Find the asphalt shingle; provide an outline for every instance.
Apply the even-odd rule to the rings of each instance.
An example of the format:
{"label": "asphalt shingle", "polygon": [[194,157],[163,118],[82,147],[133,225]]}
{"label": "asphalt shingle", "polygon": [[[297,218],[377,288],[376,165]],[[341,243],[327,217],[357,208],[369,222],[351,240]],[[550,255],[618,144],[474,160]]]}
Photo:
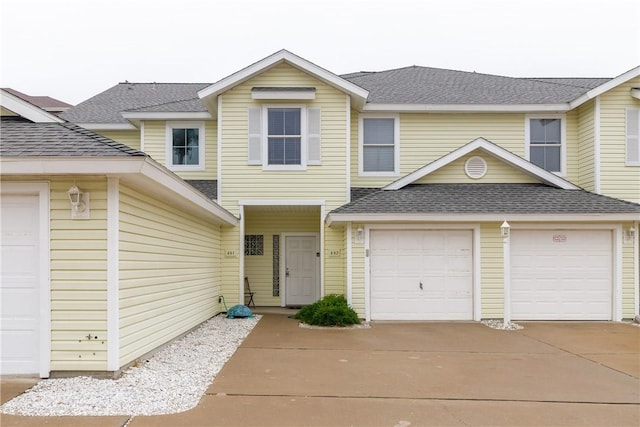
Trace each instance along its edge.
{"label": "asphalt shingle", "polygon": [[405,213],[440,214],[493,214],[497,213],[514,214],[592,214],[615,213],[637,213],[640,221],[640,205],[596,194],[583,190],[565,190],[541,184],[413,184],[398,190],[384,190],[380,189],[332,211],[335,214],[401,214]]}
{"label": "asphalt shingle", "polygon": [[143,152],[134,149],[71,123],[35,123],[19,117],[3,117],[0,121],[0,155],[5,157],[14,156],[147,156]]}
{"label": "asphalt shingle", "polygon": [[205,195],[207,197],[212,200],[217,200],[217,180],[184,180],[189,184]]}
{"label": "asphalt shingle", "polygon": [[570,102],[588,91],[604,83],[610,79],[583,79],[560,78],[552,79],[518,78],[417,66],[401,68],[377,72],[364,72],[345,74],[343,78],[362,87],[370,92],[368,103],[401,104],[476,104],[499,105],[538,104],[553,104]]}
{"label": "asphalt shingle", "polygon": [[60,115],[63,119],[76,123],[129,123],[122,117],[121,112],[130,110],[151,111],[178,111],[182,112],[207,111],[198,98],[197,92],[211,84],[209,83],[133,83],[125,82],[117,85],[103,92],[92,97]]}

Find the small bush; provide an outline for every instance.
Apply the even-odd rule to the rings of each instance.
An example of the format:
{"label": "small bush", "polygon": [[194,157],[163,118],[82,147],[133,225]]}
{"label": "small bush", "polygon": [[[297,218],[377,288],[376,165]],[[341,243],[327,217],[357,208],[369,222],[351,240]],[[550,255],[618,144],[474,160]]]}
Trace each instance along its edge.
{"label": "small bush", "polygon": [[303,307],[295,316],[295,318],[309,325],[326,326],[346,326],[361,323],[355,311],[348,305],[344,295],[328,295],[313,304]]}

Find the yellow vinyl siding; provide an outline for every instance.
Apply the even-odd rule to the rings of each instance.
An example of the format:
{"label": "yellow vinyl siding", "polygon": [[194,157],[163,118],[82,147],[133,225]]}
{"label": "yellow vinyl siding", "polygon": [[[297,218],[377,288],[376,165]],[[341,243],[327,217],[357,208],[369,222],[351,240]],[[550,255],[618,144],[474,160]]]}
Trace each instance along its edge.
{"label": "yellow vinyl siding", "polygon": [[[344,239],[344,229],[341,227],[335,227],[331,228],[324,226],[325,235],[324,268],[324,294],[346,294],[346,272],[344,260],[346,252],[342,251]],[[337,255],[330,255],[336,251],[340,253]]]}
{"label": "yellow vinyl siding", "polygon": [[[280,235],[280,251],[284,248],[281,233],[318,233],[319,239],[320,215],[319,207],[311,208],[316,211],[296,213],[291,214],[282,212],[271,213],[259,210],[252,213],[251,207],[245,207],[245,235],[262,235],[264,242],[264,255],[245,256],[245,276],[249,278],[252,291],[255,291],[254,302],[259,306],[281,306],[281,296],[273,296],[273,235]],[[281,285],[284,278],[280,277]]]}
{"label": "yellow vinyl siding", "polygon": [[481,296],[481,316],[483,319],[492,318],[499,318],[504,316],[504,272],[503,249],[503,240],[500,229],[501,223],[482,223],[480,229],[480,254],[475,254],[475,256],[480,256]]}
{"label": "yellow vinyl siding", "polygon": [[[288,199],[295,205],[295,200],[325,200],[328,211],[345,203],[347,195],[346,180],[346,133],[347,95],[287,64],[281,64],[235,87],[222,95],[221,125],[222,139],[222,154],[224,161],[222,168],[222,186],[221,205],[235,214],[238,210],[237,200],[245,199]],[[321,109],[321,145],[322,157],[320,165],[308,165],[305,171],[270,170],[264,171],[262,165],[249,165],[247,148],[248,138],[248,108],[279,103],[289,105],[302,105]],[[259,102],[251,99],[251,89],[255,86],[300,86],[316,88],[316,99],[307,101],[289,101],[283,102],[271,101]]]}
{"label": "yellow vinyl siding", "polygon": [[219,312],[218,297],[220,293],[220,235],[219,228],[161,201],[122,185],[120,192],[120,246],[119,250],[120,346],[120,366],[128,363],[194,327]]}
{"label": "yellow vinyl siding", "polygon": [[577,110],[578,118],[578,176],[576,184],[589,191],[595,191],[594,173],[595,165],[594,159],[595,155],[594,146],[595,142],[594,115],[594,100],[583,105]]}
{"label": "yellow vinyl siding", "polygon": [[[106,178],[81,177],[72,179],[68,178],[55,178],[50,181],[51,195],[50,211],[51,265],[51,371],[106,370],[107,352],[107,227]],[[66,191],[75,183],[83,192],[90,193],[90,220],[71,220],[70,215],[70,204]],[[87,339],[89,334],[97,339]]]}
{"label": "yellow vinyl siding", "polygon": [[119,131],[113,130],[98,130],[96,132],[106,137],[135,149],[140,150],[141,148],[141,143],[140,130],[123,130]]}
{"label": "yellow vinyl siding", "polygon": [[[184,179],[217,179],[217,128],[216,121],[208,120],[204,121],[205,129],[205,170],[199,171],[176,171],[175,173]],[[167,121],[144,121],[144,152],[163,165],[167,166],[166,152],[167,142],[166,127]],[[194,120],[194,123],[202,123],[202,120]],[[187,120],[179,120],[179,122],[190,122]]]}
{"label": "yellow vinyl siding", "polygon": [[[632,319],[635,315],[634,307],[636,299],[635,292],[640,292],[639,285],[636,281],[634,268],[636,263],[640,263],[640,256],[632,241],[624,242],[623,236],[622,253],[622,319]],[[631,227],[635,227],[633,223],[627,223],[623,225],[623,233]]]}
{"label": "yellow vinyl siding", "polygon": [[244,241],[244,237],[240,237],[240,227],[235,227],[231,228],[223,228],[221,232],[221,295],[224,296],[227,308],[237,304],[244,303],[240,294],[241,283],[239,258],[243,256],[244,246],[240,246],[240,240]]}
{"label": "yellow vinyl siding", "polygon": [[[524,128],[525,124],[524,115],[520,114],[435,114],[400,114],[400,177],[410,173],[476,139],[482,137],[524,158]],[[351,173],[352,187],[381,187],[397,179],[393,177],[379,178],[358,176],[358,149],[359,142],[358,113],[352,111],[351,131]]]}
{"label": "yellow vinyl siding", "polygon": [[640,198],[640,166],[625,166],[626,146],[625,136],[626,108],[640,108],[640,100],[630,97],[631,88],[640,86],[640,77],[631,80],[601,95],[600,112],[601,134],[600,143],[601,151],[600,155],[601,171],[601,192],[607,196],[639,202]]}
{"label": "yellow vinyl siding", "polygon": [[[534,178],[495,158],[480,151],[476,151],[455,161],[432,173],[415,182],[419,184],[446,183],[536,183],[540,181]],[[487,172],[484,177],[477,179],[473,179],[468,177],[465,172],[465,164],[468,159],[477,156],[481,157],[487,162]]]}
{"label": "yellow vinyl siding", "polygon": [[0,116],[4,117],[7,116],[18,116],[18,115],[10,110],[9,110],[4,107],[0,106]]}
{"label": "yellow vinyl siding", "polygon": [[355,237],[358,227],[364,228],[364,224],[352,224],[352,232],[350,236],[348,236],[352,241],[352,306],[361,318],[365,318],[365,260],[364,243],[358,243],[355,241]]}
{"label": "yellow vinyl siding", "polygon": [[580,168],[579,167],[579,148],[578,137],[579,133],[578,118],[578,114],[576,110],[572,110],[566,114],[566,159],[563,160],[566,162],[566,175],[564,178],[574,183],[579,181]]}

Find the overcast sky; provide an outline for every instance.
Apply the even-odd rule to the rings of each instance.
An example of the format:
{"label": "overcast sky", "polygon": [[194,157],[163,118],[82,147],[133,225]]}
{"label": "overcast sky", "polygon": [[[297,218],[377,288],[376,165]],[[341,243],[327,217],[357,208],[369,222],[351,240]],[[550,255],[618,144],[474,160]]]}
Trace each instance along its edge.
{"label": "overcast sky", "polygon": [[122,81],[149,82],[214,82],[283,48],[337,74],[364,70],[373,71],[417,65],[512,76],[562,77],[567,76],[614,77],[640,64],[640,0],[255,0],[0,0],[1,52],[0,86],[13,88],[31,95],[47,95],[76,104]]}

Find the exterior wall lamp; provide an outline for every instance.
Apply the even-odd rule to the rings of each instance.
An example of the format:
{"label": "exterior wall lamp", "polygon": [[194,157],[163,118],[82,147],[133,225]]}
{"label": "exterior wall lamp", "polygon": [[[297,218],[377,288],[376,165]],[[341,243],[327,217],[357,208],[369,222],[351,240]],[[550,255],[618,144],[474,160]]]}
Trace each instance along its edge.
{"label": "exterior wall lamp", "polygon": [[501,232],[501,236],[504,238],[508,238],[510,234],[510,224],[505,220],[502,224],[500,228]]}
{"label": "exterior wall lamp", "polygon": [[89,219],[89,193],[84,193],[79,189],[75,183],[73,184],[67,192],[68,197],[70,201],[71,207],[71,219]]}
{"label": "exterior wall lamp", "polygon": [[636,231],[634,227],[629,227],[624,233],[624,243],[630,243],[634,241]]}
{"label": "exterior wall lamp", "polygon": [[364,241],[364,230],[362,226],[360,226],[356,229],[355,238],[356,243],[363,243]]}

